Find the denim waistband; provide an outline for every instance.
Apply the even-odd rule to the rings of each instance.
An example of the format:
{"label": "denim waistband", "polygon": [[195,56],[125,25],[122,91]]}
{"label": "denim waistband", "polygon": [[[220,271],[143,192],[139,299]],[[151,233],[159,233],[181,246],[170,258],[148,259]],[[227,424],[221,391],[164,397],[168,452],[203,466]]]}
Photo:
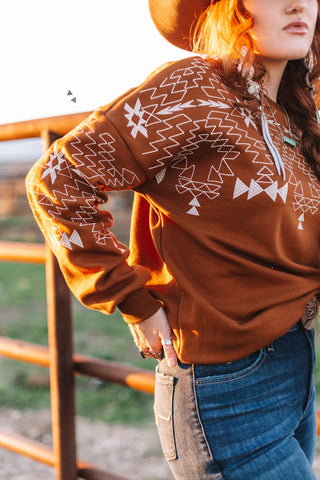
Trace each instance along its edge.
{"label": "denim waistband", "polygon": [[301,320],[300,320],[292,326],[288,332],[289,333],[297,330],[301,328],[302,326]]}

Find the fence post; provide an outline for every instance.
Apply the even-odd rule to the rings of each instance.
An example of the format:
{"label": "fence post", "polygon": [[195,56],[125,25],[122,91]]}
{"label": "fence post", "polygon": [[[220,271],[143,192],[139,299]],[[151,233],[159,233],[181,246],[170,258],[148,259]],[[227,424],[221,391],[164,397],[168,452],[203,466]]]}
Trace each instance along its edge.
{"label": "fence post", "polygon": [[[73,360],[73,332],[71,302],[71,295],[60,270],[57,260],[47,246],[46,251],[46,276],[47,298],[48,331],[50,366],[50,379],[52,426],[53,444],[56,474],[56,480],[76,480],[77,476],[76,446],[75,433],[75,396]],[[45,148],[49,148],[50,144],[57,138],[53,133],[46,131],[43,135],[45,142]]]}

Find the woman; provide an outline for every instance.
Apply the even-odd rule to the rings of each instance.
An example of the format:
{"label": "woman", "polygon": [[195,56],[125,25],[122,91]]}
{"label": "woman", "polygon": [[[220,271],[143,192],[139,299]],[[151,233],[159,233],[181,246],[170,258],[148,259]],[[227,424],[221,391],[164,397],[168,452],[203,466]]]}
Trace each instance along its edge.
{"label": "woman", "polygon": [[[317,0],[300,0],[294,3],[283,0],[196,0],[149,0],[152,17],[160,32],[175,45],[203,54],[171,63],[109,105],[100,108],[66,136],[56,142],[28,174],[27,187],[33,211],[59,262],[70,288],[85,305],[109,314],[118,306],[143,355],[158,358],[155,404],[155,414],[163,450],[176,479],[275,480],[315,479],[311,466],[315,449],[315,413],[313,324],[317,308],[316,296],[320,290],[319,240],[320,236],[319,129],[312,85],[319,77],[320,26]],[[112,224],[111,214],[106,210],[107,192],[114,189],[135,190],[130,249],[119,243],[108,229]]]}

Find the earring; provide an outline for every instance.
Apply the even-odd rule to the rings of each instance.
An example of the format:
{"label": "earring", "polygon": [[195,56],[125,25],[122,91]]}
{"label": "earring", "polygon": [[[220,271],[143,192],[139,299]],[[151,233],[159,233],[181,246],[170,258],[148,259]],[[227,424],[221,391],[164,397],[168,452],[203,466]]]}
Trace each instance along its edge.
{"label": "earring", "polygon": [[317,120],[319,126],[320,124],[320,114],[314,97],[314,93],[315,89],[310,80],[310,76],[312,69],[307,60],[307,57],[304,57],[303,62],[305,67],[307,71],[305,77],[305,82],[312,96],[313,101],[314,101],[316,113],[316,116]]}
{"label": "earring", "polygon": [[307,71],[305,77],[305,82],[312,95],[314,94],[314,88],[310,80],[310,76],[312,69],[308,62],[307,57],[306,55],[303,59],[303,62],[305,67]]}

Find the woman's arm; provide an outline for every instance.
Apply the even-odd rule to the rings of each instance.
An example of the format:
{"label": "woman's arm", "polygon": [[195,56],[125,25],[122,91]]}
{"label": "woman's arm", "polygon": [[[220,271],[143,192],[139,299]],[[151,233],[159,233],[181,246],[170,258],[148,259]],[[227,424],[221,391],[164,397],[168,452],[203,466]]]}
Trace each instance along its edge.
{"label": "woman's arm", "polygon": [[102,110],[97,110],[77,127],[64,137],[58,140],[34,166],[28,174],[26,182],[30,204],[36,219],[46,239],[57,258],[68,285],[76,297],[86,306],[111,314],[117,306],[124,313],[130,315],[130,322],[134,323],[148,318],[158,310],[160,305],[159,301],[150,294],[145,286],[150,274],[148,269],[138,265],[128,266],[127,259],[130,250],[118,241],[109,229],[113,223],[112,214],[107,210],[108,191],[132,189],[146,181],[144,169],[138,164],[124,141]]}

